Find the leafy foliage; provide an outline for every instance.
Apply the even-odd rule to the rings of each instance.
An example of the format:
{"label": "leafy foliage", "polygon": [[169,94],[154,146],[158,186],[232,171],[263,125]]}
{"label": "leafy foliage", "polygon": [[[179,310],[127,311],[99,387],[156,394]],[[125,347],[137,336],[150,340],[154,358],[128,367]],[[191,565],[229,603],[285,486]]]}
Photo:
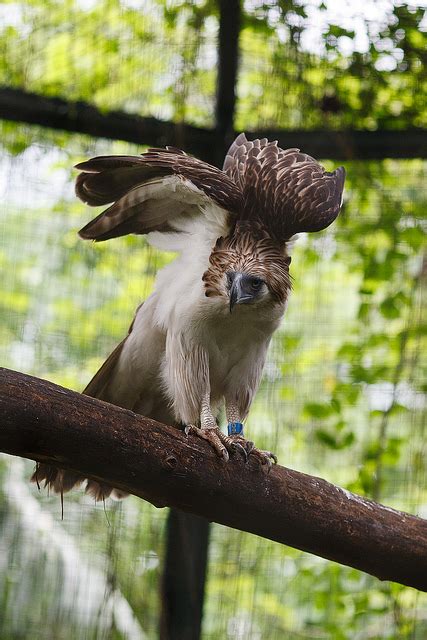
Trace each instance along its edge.
{"label": "leafy foliage", "polygon": [[[275,337],[261,388],[247,426],[258,445],[276,451],[281,462],[413,513],[427,514],[425,423],[425,322],[422,315],[425,272],[426,162],[346,162],[348,178],[344,210],[334,227],[318,237],[298,239],[293,256],[294,290],[283,328]],[[4,275],[0,283],[0,350],[2,364],[81,390],[127,328],[138,303],[150,293],[156,271],[170,258],[149,248],[141,238],[125,238],[99,245],[83,244],[74,233],[87,219],[87,210],[73,198],[71,166],[86,156],[105,153],[138,153],[128,145],[2,122],[0,264]],[[65,499],[65,520],[61,524],[59,502],[25,485],[31,469],[5,457],[0,462],[0,567],[1,637],[54,639],[143,637],[156,637],[165,514],[137,499],[95,507],[77,492]],[[217,7],[213,1],[95,0],[89,3],[30,0],[7,4],[0,33],[0,82],[52,95],[89,100],[104,108],[118,108],[211,126],[215,82]],[[242,129],[263,126],[400,128],[425,125],[425,33],[422,29],[423,10],[396,3],[378,26],[367,22],[368,45],[362,53],[356,46],[357,35],[347,25],[329,24],[324,28],[322,48],[313,53],[305,40],[312,27],[309,2],[245,2],[237,126]],[[398,585],[382,583],[356,571],[219,526],[213,526],[204,638],[411,638],[422,640],[427,635],[427,601],[424,595]],[[396,59],[395,68],[384,68],[386,55]],[[126,632],[134,615],[139,631]],[[89,616],[83,603],[92,602]],[[120,597],[120,608],[110,603]],[[69,557],[75,561],[70,575]]]}
{"label": "leafy foliage", "polygon": [[[23,0],[10,2],[4,4],[3,19],[0,23],[0,83],[48,95],[92,102],[102,108],[119,108],[132,112],[207,126],[213,125],[218,15],[217,3],[212,0],[185,1],[181,0],[95,0],[86,3],[75,0]],[[427,123],[426,94],[427,86],[426,63],[427,37],[424,8],[403,4],[390,5],[378,24],[365,18],[363,27],[365,47],[357,47],[358,35],[355,30],[325,22],[317,47],[312,45],[324,5],[313,14],[313,3],[284,1],[259,2],[252,0],[244,3],[238,92],[237,129],[265,127],[304,128],[387,128],[424,127]]]}
{"label": "leafy foliage", "polygon": [[[344,212],[335,229],[315,239],[301,238],[294,249],[294,290],[284,326],[274,342],[263,384],[247,425],[259,445],[276,450],[284,464],[320,475],[356,491],[375,496],[396,507],[416,512],[427,504],[423,420],[421,363],[423,332],[421,317],[422,226],[427,193],[418,186],[425,180],[426,164],[420,161],[347,164],[349,180]],[[5,277],[1,283],[2,317],[1,347],[2,363],[80,390],[127,328],[135,307],[149,292],[156,269],[164,263],[165,257],[148,248],[142,238],[127,238],[101,245],[84,244],[75,237],[88,214],[71,194],[69,167],[85,154],[132,151],[128,145],[90,141],[80,136],[52,136],[48,145],[44,131],[9,126],[1,133],[5,146],[12,147],[12,138],[26,135],[30,146],[17,157],[5,156],[4,234],[0,254]],[[395,585],[382,585],[358,572],[218,526],[213,531],[206,617],[206,637],[293,637],[297,635],[351,638],[367,629],[391,628],[389,637],[424,637],[423,598],[414,599],[411,590]],[[118,507],[108,506],[108,516],[78,494],[65,499],[65,525],[83,557],[93,558],[129,603],[149,637],[155,636],[158,611],[156,591],[161,569],[163,513],[134,499]],[[32,598],[25,605],[31,612],[23,621],[31,636],[43,622],[43,605]],[[21,520],[9,510],[5,494],[2,509],[5,526],[15,530]],[[31,560],[34,584],[47,586],[40,570],[43,556]],[[59,503],[42,495],[38,500],[59,520]],[[16,567],[23,568],[18,534],[14,546],[2,549],[9,554],[14,549]],[[19,582],[4,597],[11,613]],[[57,637],[60,618],[52,612],[52,638]],[[386,305],[390,297],[400,314],[391,318]],[[82,621],[69,623],[71,638]],[[13,628],[7,615],[2,632]],[[49,559],[58,572],[62,561]],[[20,477],[25,505],[25,475]],[[99,627],[94,637],[103,637]],[[240,594],[230,600],[229,592]]]}

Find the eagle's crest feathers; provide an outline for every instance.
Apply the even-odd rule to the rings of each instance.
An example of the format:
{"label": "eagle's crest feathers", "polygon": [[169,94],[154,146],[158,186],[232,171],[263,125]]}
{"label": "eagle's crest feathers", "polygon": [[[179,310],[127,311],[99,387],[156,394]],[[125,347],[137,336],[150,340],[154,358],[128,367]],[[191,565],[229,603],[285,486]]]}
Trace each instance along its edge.
{"label": "eagle's crest feathers", "polygon": [[280,242],[285,242],[296,233],[319,231],[330,225],[338,215],[341,205],[345,174],[344,168],[340,167],[333,172],[327,172],[315,159],[296,148],[283,150],[278,146],[277,141],[270,142],[265,138],[260,140],[248,141],[242,132],[236,139],[227,153],[223,167],[224,171],[238,185],[242,192],[243,204],[239,219],[261,222],[271,235]]}

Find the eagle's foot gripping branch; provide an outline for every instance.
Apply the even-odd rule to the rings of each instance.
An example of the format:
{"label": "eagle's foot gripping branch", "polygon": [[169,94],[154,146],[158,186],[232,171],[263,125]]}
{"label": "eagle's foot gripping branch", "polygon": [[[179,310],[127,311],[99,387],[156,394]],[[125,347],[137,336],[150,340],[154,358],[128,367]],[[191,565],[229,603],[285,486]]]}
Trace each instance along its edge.
{"label": "eagle's foot gripping branch", "polygon": [[233,452],[238,451],[242,451],[246,462],[248,462],[250,458],[254,458],[262,465],[267,465],[267,470],[269,471],[273,464],[277,464],[277,459],[276,455],[269,451],[261,450],[255,447],[253,442],[247,440],[241,435],[234,435],[225,436],[222,434],[224,443],[227,448]]}
{"label": "eagle's foot gripping branch", "polygon": [[[218,456],[228,461],[230,456],[238,452],[243,456],[246,463],[251,458],[255,458],[262,466],[266,464],[268,472],[274,463],[277,463],[277,457],[271,452],[258,449],[254,446],[254,443],[244,438],[242,429],[238,433],[231,431],[231,435],[226,436],[218,427],[212,428],[199,428],[192,425],[187,425],[184,430],[187,435],[191,433],[208,441],[214,449]],[[229,426],[229,434],[230,432],[230,424]]]}
{"label": "eagle's foot gripping branch", "polygon": [[218,427],[210,427],[200,428],[193,425],[185,425],[184,431],[186,435],[193,434],[208,441],[215,451],[217,455],[227,461],[229,460],[229,452],[223,441],[224,436]]}

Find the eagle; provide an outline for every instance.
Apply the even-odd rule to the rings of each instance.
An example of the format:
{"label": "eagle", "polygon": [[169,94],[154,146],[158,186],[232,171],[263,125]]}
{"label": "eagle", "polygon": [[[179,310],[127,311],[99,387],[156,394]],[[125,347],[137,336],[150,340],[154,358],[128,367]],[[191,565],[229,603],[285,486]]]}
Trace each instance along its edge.
{"label": "eagle", "polygon": [[[222,170],[170,146],[150,149],[139,156],[99,156],[77,165],[76,195],[90,206],[110,205],[79,231],[81,238],[99,242],[131,234],[145,234],[149,243],[161,249],[178,253],[178,257],[158,273],[152,294],[138,308],[127,335],[114,350],[85,389],[84,393],[165,423],[183,427],[187,433],[207,440],[224,462],[233,454],[256,460],[266,470],[277,460],[273,452],[260,450],[244,436],[243,425],[259,385],[269,343],[285,312],[291,288],[289,242],[297,233],[322,231],[335,220],[341,208],[345,176],[343,166],[329,173],[315,159],[296,148],[281,149],[276,142],[265,138],[249,141],[243,133],[236,138],[227,152]],[[85,480],[71,470],[61,470],[39,463],[32,479],[62,493]],[[123,494],[106,484],[89,479],[85,490],[99,500]],[[220,429],[218,418],[223,407],[228,425],[227,434]]]}

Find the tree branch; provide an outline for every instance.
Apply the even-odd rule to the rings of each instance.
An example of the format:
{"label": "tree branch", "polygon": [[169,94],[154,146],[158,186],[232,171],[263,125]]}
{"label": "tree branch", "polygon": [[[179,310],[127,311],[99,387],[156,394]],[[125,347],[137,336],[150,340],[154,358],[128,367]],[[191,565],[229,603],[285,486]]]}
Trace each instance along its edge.
{"label": "tree branch", "polygon": [[255,534],[357,568],[384,580],[392,580],[427,592],[427,521],[389,508],[350,493],[321,479],[278,466],[268,474],[252,462],[247,465],[237,456],[228,463],[221,462],[204,441],[126,410],[63,388],[49,382],[5,369],[0,369],[0,408],[2,419],[0,434],[0,451],[63,467],[111,484],[147,500],[158,507],[172,506],[222,524]]}

